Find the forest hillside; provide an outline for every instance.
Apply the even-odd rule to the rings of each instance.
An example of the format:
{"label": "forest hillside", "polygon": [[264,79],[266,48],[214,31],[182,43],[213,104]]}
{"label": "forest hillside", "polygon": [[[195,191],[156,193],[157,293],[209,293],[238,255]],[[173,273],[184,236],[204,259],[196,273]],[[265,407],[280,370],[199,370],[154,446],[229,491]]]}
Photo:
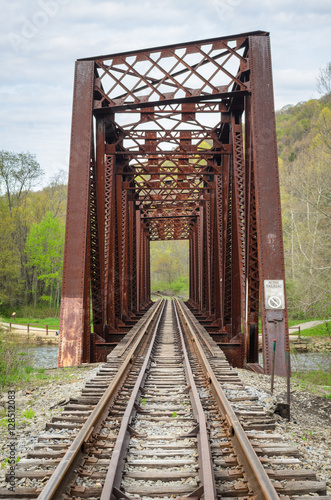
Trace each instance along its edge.
{"label": "forest hillside", "polygon": [[278,112],[276,117],[280,175],[284,242],[287,285],[287,296],[290,315],[296,317],[330,317],[331,252],[330,243],[331,191],[331,93],[318,100],[312,100],[284,108]]}

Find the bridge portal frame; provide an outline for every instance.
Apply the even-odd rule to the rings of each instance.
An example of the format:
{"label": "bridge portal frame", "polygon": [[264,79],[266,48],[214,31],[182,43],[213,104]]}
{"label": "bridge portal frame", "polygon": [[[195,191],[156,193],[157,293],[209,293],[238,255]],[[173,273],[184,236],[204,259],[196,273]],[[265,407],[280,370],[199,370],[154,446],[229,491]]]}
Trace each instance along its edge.
{"label": "bridge portal frame", "polygon": [[[222,347],[234,366],[258,363],[258,320],[261,313],[264,372],[270,373],[273,339],[277,340],[276,374],[286,375],[286,351],[289,346],[285,295],[280,308],[268,307],[265,295],[265,284],[271,281],[285,284],[285,276],[272,77],[269,34],[265,32],[255,32],[156,48],[77,60],[75,72],[68,195],[59,349],[59,367],[100,360],[150,306],[149,240],[188,238],[190,242],[190,291],[189,306]],[[169,131],[123,126],[115,118],[121,113],[139,113],[139,124],[161,123],[162,116],[177,120],[179,125]],[[209,111],[220,115],[218,126],[208,127],[197,120],[198,113]],[[215,70],[208,80],[201,69],[209,64]],[[225,86],[213,83],[217,75],[228,76]],[[231,57],[238,61],[235,72],[226,65]],[[173,150],[162,150],[167,140],[176,145]],[[164,60],[171,58],[177,63],[168,70]],[[203,139],[212,141],[211,148],[203,147]],[[198,84],[194,89],[185,82],[190,79]],[[201,59],[197,62],[188,62],[196,53]],[[89,325],[92,310],[93,334]],[[133,81],[131,88],[122,78]]]}

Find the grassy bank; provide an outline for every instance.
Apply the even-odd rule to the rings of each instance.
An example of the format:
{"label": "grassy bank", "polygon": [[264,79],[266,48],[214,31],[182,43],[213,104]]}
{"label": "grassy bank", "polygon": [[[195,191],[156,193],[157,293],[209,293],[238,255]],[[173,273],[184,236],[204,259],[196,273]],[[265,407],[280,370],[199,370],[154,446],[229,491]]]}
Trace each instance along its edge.
{"label": "grassy bank", "polygon": [[[21,324],[28,324],[32,327],[39,327],[43,328],[47,325],[49,327],[53,329],[58,329],[60,323],[59,312],[59,308],[46,307],[42,307],[22,306],[15,309],[6,308],[0,312],[1,320],[6,323]],[[16,315],[14,320],[13,313]]]}
{"label": "grassy bank", "polygon": [[57,330],[59,329],[60,322],[60,318],[55,318],[49,317],[51,318],[19,317],[16,316],[15,321],[13,321],[13,317],[9,318],[3,317],[2,320],[5,323],[12,323],[13,327],[15,324],[20,325],[25,325],[29,324],[30,327],[43,328],[47,326],[52,329]]}
{"label": "grassy bank", "polygon": [[330,321],[326,321],[321,324],[316,326],[309,329],[302,330],[301,332],[301,336],[304,337],[329,337],[331,343],[331,323]]}
{"label": "grassy bank", "polygon": [[325,399],[331,399],[331,373],[317,369],[310,371],[299,371],[292,374],[293,379],[299,384],[301,388],[309,392],[322,395]]}
{"label": "grassy bank", "polygon": [[37,369],[32,366],[32,358],[22,347],[12,334],[0,332],[0,390],[10,387],[18,387],[19,385],[31,383],[32,380],[41,380],[48,377],[45,374],[45,369],[41,368]]}

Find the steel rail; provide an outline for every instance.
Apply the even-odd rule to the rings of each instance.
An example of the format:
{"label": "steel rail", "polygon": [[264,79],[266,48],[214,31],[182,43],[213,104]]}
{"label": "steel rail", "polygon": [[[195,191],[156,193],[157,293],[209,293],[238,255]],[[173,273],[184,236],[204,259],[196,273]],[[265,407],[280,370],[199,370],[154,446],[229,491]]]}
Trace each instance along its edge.
{"label": "steel rail", "polygon": [[[141,331],[142,327],[143,329],[145,325],[145,322],[139,326],[137,330],[132,336],[129,340],[117,355],[117,357],[121,357],[125,351],[127,351],[130,346],[137,337]],[[148,320],[152,314],[154,313],[149,310],[145,313],[148,315],[146,319],[147,322]]]}
{"label": "steel rail", "polygon": [[145,381],[149,367],[151,363],[151,356],[155,342],[157,332],[165,306],[165,301],[163,301],[163,305],[157,321],[153,329],[152,338],[142,366],[140,372],[133,389],[128,403],[121,421],[121,425],[113,451],[101,495],[100,500],[111,500],[114,498],[119,498],[119,494],[123,498],[127,498],[124,493],[120,489],[120,485],[122,477],[126,451],[130,436],[128,428],[136,410],[140,395],[142,391],[142,387]]}
{"label": "steel rail", "polygon": [[[216,492],[215,478],[213,468],[210,444],[207,428],[207,422],[196,385],[188,356],[187,349],[185,344],[184,337],[177,310],[177,305],[174,301],[174,309],[181,341],[184,363],[184,367],[189,388],[189,393],[195,418],[199,426],[197,437],[198,441],[198,450],[200,469],[199,474],[201,482],[201,486],[197,489],[203,488],[203,491],[199,495],[203,496],[204,500],[213,500],[217,497]],[[193,492],[190,496],[194,496]]]}
{"label": "steel rail", "polygon": [[234,412],[219,382],[216,377],[197,336],[192,327],[190,320],[183,307],[182,302],[175,299],[181,314],[183,325],[185,324],[197,349],[198,356],[205,371],[209,379],[210,387],[220,409],[226,419],[230,425],[230,439],[241,463],[244,467],[248,482],[257,500],[279,500],[279,496],[254,450],[238,418]]}
{"label": "steel rail", "polygon": [[156,305],[154,313],[149,316],[146,322],[145,327],[141,330],[140,334],[111,383],[101,398],[76,436],[66,453],[37,499],[38,500],[49,500],[57,498],[62,494],[69,483],[68,475],[77,463],[79,459],[84,451],[84,447],[88,441],[99,422],[108,410],[111,403],[121,385],[136,352],[140,345],[147,330],[153,319],[157,317],[161,310],[164,301],[161,301]]}

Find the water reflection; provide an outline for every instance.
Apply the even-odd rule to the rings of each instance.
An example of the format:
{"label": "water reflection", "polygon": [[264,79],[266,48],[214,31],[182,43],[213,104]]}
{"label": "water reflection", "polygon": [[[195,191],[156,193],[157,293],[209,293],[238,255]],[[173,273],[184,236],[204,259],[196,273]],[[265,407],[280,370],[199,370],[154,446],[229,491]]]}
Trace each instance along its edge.
{"label": "water reflection", "polygon": [[32,365],[37,368],[57,368],[58,352],[58,346],[52,346],[30,346],[25,349],[31,357],[32,361]]}
{"label": "water reflection", "polygon": [[[299,353],[291,355],[291,365],[293,371],[309,371],[318,369],[319,370],[327,371],[331,370],[331,355],[324,353]],[[58,350],[58,346],[31,346],[26,349],[32,357],[32,362],[35,367],[40,368],[57,368]],[[262,364],[262,353],[259,354],[259,363]]]}
{"label": "water reflection", "polygon": [[[297,353],[291,355],[291,365],[292,371],[306,371],[321,370],[326,372],[331,370],[331,354],[323,353]],[[263,362],[262,353],[259,353],[259,362],[262,366]]]}

